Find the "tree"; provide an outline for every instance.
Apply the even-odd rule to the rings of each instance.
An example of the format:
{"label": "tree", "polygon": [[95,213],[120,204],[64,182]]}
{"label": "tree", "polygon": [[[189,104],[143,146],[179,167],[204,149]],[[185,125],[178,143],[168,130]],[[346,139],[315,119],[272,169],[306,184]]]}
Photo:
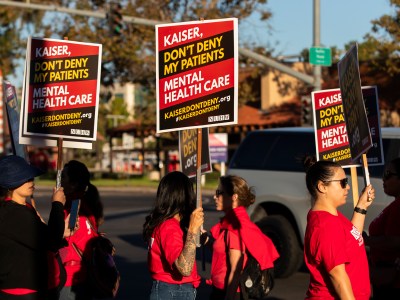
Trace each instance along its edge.
{"label": "tree", "polygon": [[[4,76],[14,73],[16,66],[16,60],[21,57],[24,53],[23,48],[23,43],[20,39],[19,31],[20,27],[16,21],[18,19],[19,13],[14,10],[11,10],[0,6],[0,57],[2,58],[0,61],[0,68],[2,71]],[[30,17],[26,14],[22,14],[20,17],[20,24],[23,24],[23,21]],[[17,41],[17,46],[14,45]],[[26,42],[25,45],[26,48]]]}
{"label": "tree", "polygon": [[[155,44],[154,27],[130,24],[125,24],[122,33],[117,35],[110,31],[108,19],[101,20],[94,18],[70,15],[60,13],[48,12],[44,14],[31,13],[30,25],[35,29],[31,33],[47,37],[62,38],[66,36],[70,39],[85,42],[100,42],[103,46],[103,55],[102,84],[109,85],[116,81],[123,83],[128,82],[139,83],[154,83],[155,63]],[[164,22],[177,22],[198,20],[202,18],[209,19],[232,17],[237,17],[241,20],[251,15],[256,8],[261,14],[261,18],[267,20],[270,14],[261,4],[266,4],[267,0],[215,0],[207,1],[197,0],[193,1],[179,0],[164,1],[160,0],[137,0],[133,1],[121,2],[123,15],[134,16]],[[50,4],[64,6],[72,8],[90,10],[101,10],[108,13],[114,11],[115,2],[111,1],[87,0],[73,1],[57,0],[34,0],[30,3]],[[18,23],[27,12],[10,7],[2,9],[8,13],[12,11],[20,17],[13,17],[12,22]],[[26,35],[20,38],[26,40]]]}
{"label": "tree", "polygon": [[[400,98],[400,91],[398,88],[398,83],[400,79],[400,0],[390,0],[390,4],[394,8],[393,13],[384,15],[377,19],[372,21],[372,26],[371,33],[366,34],[363,42],[359,44],[359,55],[361,79],[363,85],[377,85],[381,109],[400,112],[400,107],[398,101]],[[350,47],[351,43],[346,46]]]}
{"label": "tree", "polygon": [[[101,83],[105,86],[112,86],[114,82],[124,83],[128,82],[142,84],[148,91],[148,98],[155,102],[155,72],[156,68],[155,49],[155,31],[153,26],[134,25],[125,23],[120,34],[110,31],[109,20],[50,12],[37,14],[30,12],[30,24],[26,23],[24,28],[32,27],[31,34],[38,36],[57,38],[67,37],[71,40],[102,43],[103,49]],[[135,16],[167,23],[205,19],[213,19],[231,17],[237,17],[240,22],[250,16],[256,10],[261,20],[268,20],[271,14],[266,7],[267,0],[194,0],[190,1],[184,0],[136,0],[134,1],[118,1],[122,8],[123,15]],[[32,3],[59,5],[76,9],[99,10],[110,13],[116,1],[86,0],[31,0]],[[17,24],[27,12],[13,8],[4,8],[9,14],[11,10],[16,14],[12,21]],[[22,54],[26,43],[26,36],[20,36],[21,43],[18,49]],[[1,55],[12,61],[13,56],[7,55]],[[155,109],[155,105],[149,103],[149,109]],[[246,97],[242,95],[241,99],[252,98],[253,96]],[[155,110],[151,115],[155,118]],[[8,49],[14,49],[9,45]],[[252,89],[246,89],[251,93]]]}
{"label": "tree", "polygon": [[390,4],[394,9],[393,15],[384,15],[378,19],[372,21],[372,32],[366,35],[363,42],[359,47],[359,56],[361,61],[370,61],[374,69],[382,71],[387,73],[391,76],[400,73],[400,0],[390,0]]}

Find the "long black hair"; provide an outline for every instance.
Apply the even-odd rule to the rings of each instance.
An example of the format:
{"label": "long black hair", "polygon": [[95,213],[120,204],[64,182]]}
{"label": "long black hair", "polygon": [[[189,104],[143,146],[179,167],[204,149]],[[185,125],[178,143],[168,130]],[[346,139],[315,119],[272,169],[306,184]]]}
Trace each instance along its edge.
{"label": "long black hair", "polygon": [[[87,216],[93,214],[98,224],[103,219],[103,207],[98,190],[90,181],[90,173],[88,169],[85,164],[76,160],[71,160],[64,165],[64,169],[69,178],[69,182],[74,185],[75,191],[82,195],[81,201],[80,214]],[[72,204],[67,200],[72,200],[67,198],[66,209]]]}
{"label": "long black hair", "polygon": [[181,226],[183,229],[188,227],[191,213],[192,213],[196,206],[196,196],[194,191],[193,184],[189,178],[183,173],[178,171],[174,171],[164,176],[161,180],[158,187],[154,207],[150,213],[146,218],[146,220],[143,226],[143,239],[147,242],[150,238],[155,228],[166,220],[171,218],[178,214],[181,218]]}

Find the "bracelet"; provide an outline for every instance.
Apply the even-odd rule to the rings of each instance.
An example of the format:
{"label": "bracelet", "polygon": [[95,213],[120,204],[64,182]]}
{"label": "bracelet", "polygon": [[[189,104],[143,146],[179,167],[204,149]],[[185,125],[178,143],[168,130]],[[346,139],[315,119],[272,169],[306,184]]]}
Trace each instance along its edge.
{"label": "bracelet", "polygon": [[366,209],[362,209],[358,207],[356,207],[355,206],[354,211],[361,214],[366,215],[367,211]]}

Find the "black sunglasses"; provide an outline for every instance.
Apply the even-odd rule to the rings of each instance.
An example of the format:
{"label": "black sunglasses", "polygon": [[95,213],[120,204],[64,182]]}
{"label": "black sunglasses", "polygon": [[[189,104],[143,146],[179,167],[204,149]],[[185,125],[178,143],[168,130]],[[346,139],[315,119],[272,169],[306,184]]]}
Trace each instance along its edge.
{"label": "black sunglasses", "polygon": [[215,192],[215,196],[218,197],[219,197],[219,196],[224,194],[224,191],[217,189]]}
{"label": "black sunglasses", "polygon": [[343,189],[345,189],[347,187],[348,183],[348,179],[346,176],[346,178],[334,180],[324,181],[324,183],[332,182],[337,181],[338,181]]}
{"label": "black sunglasses", "polygon": [[398,174],[390,171],[389,170],[385,170],[383,174],[383,179],[386,180],[392,177],[393,176],[398,176]]}

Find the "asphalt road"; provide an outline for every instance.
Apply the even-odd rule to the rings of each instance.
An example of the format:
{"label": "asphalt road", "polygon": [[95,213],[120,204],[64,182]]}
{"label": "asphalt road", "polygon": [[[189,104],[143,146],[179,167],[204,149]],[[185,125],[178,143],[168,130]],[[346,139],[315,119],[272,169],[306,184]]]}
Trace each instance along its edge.
{"label": "asphalt road", "polygon": [[[101,226],[100,230],[106,233],[117,249],[116,262],[121,274],[121,286],[116,299],[124,300],[141,299],[147,299],[151,288],[151,279],[146,264],[147,248],[141,237],[142,228],[145,218],[152,206],[155,193],[155,189],[127,188],[101,188],[100,192],[105,208],[105,223]],[[276,279],[275,289],[271,292],[269,299],[282,300],[291,300],[304,299],[308,283],[308,273],[299,272],[287,279]],[[200,248],[197,256],[198,270],[203,279],[198,291],[196,300],[207,300],[210,292],[210,287],[205,284],[205,279],[209,277],[211,253],[207,250],[204,254]],[[211,192],[203,191],[203,205],[206,216],[204,228],[209,229],[221,217],[221,213],[215,211]],[[48,214],[51,189],[38,186],[35,192],[36,205],[39,211],[46,220]]]}

